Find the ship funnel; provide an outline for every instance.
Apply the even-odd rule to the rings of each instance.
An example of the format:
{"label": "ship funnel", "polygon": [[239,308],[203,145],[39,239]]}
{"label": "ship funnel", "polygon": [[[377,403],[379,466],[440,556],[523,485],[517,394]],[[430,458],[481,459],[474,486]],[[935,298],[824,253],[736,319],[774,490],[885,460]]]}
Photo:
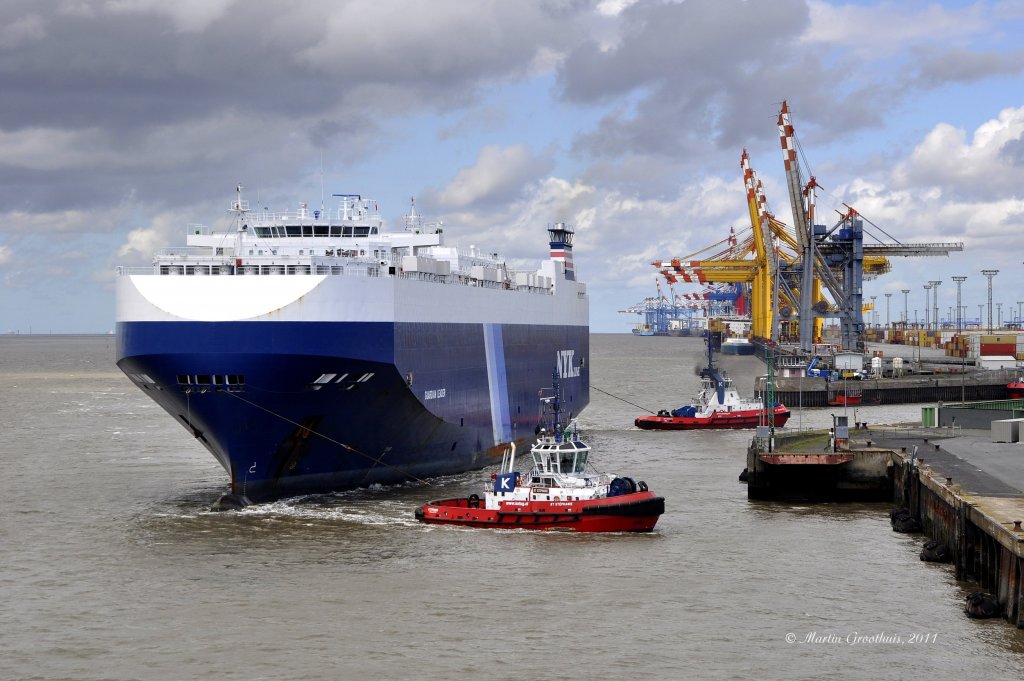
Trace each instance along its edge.
{"label": "ship funnel", "polygon": [[575,280],[575,275],[572,254],[572,243],[575,232],[563,222],[558,222],[548,228],[550,251],[550,259],[563,263],[566,280]]}

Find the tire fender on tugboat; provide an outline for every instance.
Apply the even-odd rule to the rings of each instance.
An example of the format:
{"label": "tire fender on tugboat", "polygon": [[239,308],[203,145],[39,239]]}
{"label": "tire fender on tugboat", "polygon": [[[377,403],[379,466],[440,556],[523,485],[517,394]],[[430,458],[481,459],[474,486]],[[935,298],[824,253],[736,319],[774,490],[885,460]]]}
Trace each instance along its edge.
{"label": "tire fender on tugboat", "polygon": [[467,504],[469,508],[480,508],[480,496],[476,494],[472,494],[468,497]]}

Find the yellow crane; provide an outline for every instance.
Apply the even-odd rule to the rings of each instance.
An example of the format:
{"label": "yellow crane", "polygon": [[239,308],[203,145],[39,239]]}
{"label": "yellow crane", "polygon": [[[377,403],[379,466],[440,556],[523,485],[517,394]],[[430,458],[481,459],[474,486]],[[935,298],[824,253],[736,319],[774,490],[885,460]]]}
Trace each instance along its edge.
{"label": "yellow crane", "polygon": [[799,336],[801,347],[808,351],[815,340],[821,337],[824,317],[840,318],[843,347],[856,347],[863,326],[861,305],[861,282],[891,271],[890,255],[946,255],[953,250],[962,250],[963,243],[902,244],[898,243],[862,244],[864,219],[849,205],[834,227],[816,224],[816,190],[820,187],[813,175],[806,184],[801,181],[795,134],[787,102],[782,102],[778,124],[794,226],[788,226],[769,211],[762,184],[751,167],[748,153],[744,148],[741,159],[750,223],[750,234],[741,238],[735,235],[682,258],[673,258],[652,262],[670,283],[743,283],[749,290],[752,337],[776,343],[783,337]]}

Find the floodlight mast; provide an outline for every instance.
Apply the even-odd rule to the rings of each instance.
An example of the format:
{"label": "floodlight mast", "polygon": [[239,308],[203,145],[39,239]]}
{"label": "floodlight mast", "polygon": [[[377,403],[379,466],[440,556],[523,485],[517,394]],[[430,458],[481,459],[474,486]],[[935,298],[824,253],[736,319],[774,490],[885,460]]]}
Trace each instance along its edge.
{"label": "floodlight mast", "polygon": [[988,314],[988,333],[991,334],[993,330],[992,325],[992,278],[999,273],[999,269],[986,269],[981,271],[982,274],[988,278],[987,302],[988,306],[987,312]]}

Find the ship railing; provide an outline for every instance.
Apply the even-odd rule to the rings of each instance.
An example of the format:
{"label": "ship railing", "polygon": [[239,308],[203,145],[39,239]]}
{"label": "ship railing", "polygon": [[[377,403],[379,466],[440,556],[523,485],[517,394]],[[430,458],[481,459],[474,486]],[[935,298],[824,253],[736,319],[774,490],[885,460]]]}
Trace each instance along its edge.
{"label": "ship railing", "polygon": [[502,289],[506,287],[504,281],[495,281],[476,278],[465,272],[458,272],[454,277],[456,282],[466,286],[496,289]]}
{"label": "ship railing", "polygon": [[436,274],[427,272],[415,271],[403,271],[396,274],[398,278],[411,280],[424,281],[439,283],[448,283],[451,277],[451,275]]}
{"label": "ship railing", "polygon": [[202,246],[184,246],[182,247],[170,247],[162,249],[156,252],[155,256],[157,259],[164,258],[198,258],[210,253],[210,249]]}
{"label": "ship railing", "polygon": [[366,210],[360,211],[350,210],[346,213],[342,209],[325,210],[316,215],[313,209],[307,209],[298,211],[257,211],[248,213],[245,221],[251,226],[269,226],[286,224],[301,225],[346,225],[359,224],[380,225],[382,221],[379,213]]}
{"label": "ship railing", "polygon": [[[880,442],[896,442],[900,440],[922,440],[926,442],[930,439],[935,440],[952,438],[962,436],[962,426],[925,427],[913,425],[914,426],[900,427],[893,426],[882,428],[871,428],[870,433],[874,440]],[[921,456],[928,456],[922,450]]]}
{"label": "ship railing", "polygon": [[250,213],[245,222],[251,227],[263,227],[287,225],[316,226],[363,224],[377,223],[377,218],[373,216],[350,216],[346,220],[339,214],[322,213],[319,217],[315,217],[311,211],[304,215],[296,212],[267,212]]}
{"label": "ship railing", "polygon": [[[118,266],[115,271],[119,276],[138,275],[216,275],[261,276],[318,275],[372,277],[384,276],[395,261],[364,259],[347,259],[317,258],[298,262],[286,256],[240,256],[234,257],[216,256],[196,257],[193,253],[170,253],[171,249],[166,249],[160,253],[157,263],[151,266]],[[553,288],[529,286],[516,286],[508,280],[494,281],[476,278],[467,272],[457,272],[445,275],[414,271],[402,271],[396,269],[395,276],[402,279],[424,281],[445,285],[456,285],[522,292],[543,295],[553,295]]]}
{"label": "ship railing", "polygon": [[416,271],[403,271],[396,274],[398,278],[422,281],[427,281],[442,284],[450,284],[493,289],[498,290],[514,290],[520,292],[549,295],[553,293],[552,289],[532,286],[515,286],[511,281],[505,280],[495,281],[477,278],[466,272],[457,272],[445,275]]}

